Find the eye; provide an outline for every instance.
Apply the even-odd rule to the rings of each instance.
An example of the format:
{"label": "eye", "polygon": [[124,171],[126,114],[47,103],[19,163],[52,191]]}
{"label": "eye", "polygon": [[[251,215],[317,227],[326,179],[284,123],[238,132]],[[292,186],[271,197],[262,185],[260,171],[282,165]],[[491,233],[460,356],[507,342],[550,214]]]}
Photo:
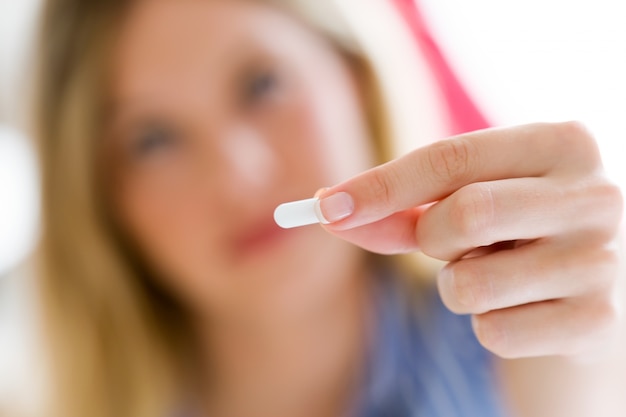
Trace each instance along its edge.
{"label": "eye", "polygon": [[245,79],[243,97],[245,104],[252,105],[268,97],[279,88],[279,76],[273,71],[268,69],[266,70],[256,70],[249,73]]}
{"label": "eye", "polygon": [[137,157],[143,157],[175,147],[179,143],[179,138],[176,132],[172,129],[162,125],[151,125],[142,129],[134,145],[133,152]]}

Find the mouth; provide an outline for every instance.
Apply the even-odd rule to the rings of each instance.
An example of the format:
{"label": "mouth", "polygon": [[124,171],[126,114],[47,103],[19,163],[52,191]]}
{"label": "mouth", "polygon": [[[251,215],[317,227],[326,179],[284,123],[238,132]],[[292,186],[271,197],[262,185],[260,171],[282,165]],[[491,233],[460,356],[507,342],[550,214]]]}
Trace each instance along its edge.
{"label": "mouth", "polygon": [[266,220],[258,222],[247,228],[237,236],[234,240],[233,246],[234,252],[237,258],[247,258],[255,255],[259,255],[268,252],[278,245],[289,236],[294,233],[287,230],[280,228],[273,220],[271,216]]}

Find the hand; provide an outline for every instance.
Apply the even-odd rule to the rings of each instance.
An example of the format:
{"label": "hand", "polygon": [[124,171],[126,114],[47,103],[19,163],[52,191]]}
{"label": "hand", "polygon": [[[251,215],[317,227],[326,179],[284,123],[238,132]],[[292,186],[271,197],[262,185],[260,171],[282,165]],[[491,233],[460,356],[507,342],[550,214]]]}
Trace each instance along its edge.
{"label": "hand", "polygon": [[388,254],[421,250],[427,255],[449,262],[438,275],[439,291],[446,306],[456,313],[473,315],[474,331],[484,347],[503,357],[554,355],[577,355],[589,352],[607,342],[617,331],[620,321],[617,289],[619,262],[617,239],[623,208],[620,190],[605,178],[597,145],[587,130],[576,122],[555,124],[537,124],[473,132],[420,148],[400,158],[365,172],[319,194],[321,211],[328,220],[338,220],[323,227],[332,233],[371,251]]}

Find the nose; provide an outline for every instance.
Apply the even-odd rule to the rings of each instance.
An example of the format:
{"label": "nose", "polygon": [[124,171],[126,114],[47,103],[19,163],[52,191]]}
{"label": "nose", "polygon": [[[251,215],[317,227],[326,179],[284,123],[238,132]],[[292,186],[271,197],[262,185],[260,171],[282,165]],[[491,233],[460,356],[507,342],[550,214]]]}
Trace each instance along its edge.
{"label": "nose", "polygon": [[244,125],[237,125],[224,130],[219,135],[217,142],[215,159],[216,161],[214,175],[218,182],[217,187],[222,196],[230,196],[238,199],[263,194],[274,184],[279,166],[276,151],[267,137],[257,130]]}

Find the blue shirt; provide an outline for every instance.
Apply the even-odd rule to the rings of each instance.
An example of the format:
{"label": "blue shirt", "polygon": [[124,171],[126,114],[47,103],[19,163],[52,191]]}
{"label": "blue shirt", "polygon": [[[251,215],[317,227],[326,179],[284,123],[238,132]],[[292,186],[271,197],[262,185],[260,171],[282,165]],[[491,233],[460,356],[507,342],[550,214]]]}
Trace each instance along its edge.
{"label": "blue shirt", "polygon": [[[392,273],[382,273],[374,277],[373,306],[373,329],[370,340],[364,378],[348,417],[505,417],[498,397],[492,367],[492,355],[479,344],[472,330],[469,316],[457,316],[445,308],[434,288],[417,290]],[[170,416],[175,417],[196,417],[200,415],[184,407]]]}
{"label": "blue shirt", "polygon": [[387,274],[376,277],[375,306],[375,324],[365,379],[353,413],[354,417],[496,417],[505,415],[499,399],[492,367],[492,355],[479,344],[472,330],[469,316],[455,315],[445,308],[435,289],[415,291],[408,283]]}

